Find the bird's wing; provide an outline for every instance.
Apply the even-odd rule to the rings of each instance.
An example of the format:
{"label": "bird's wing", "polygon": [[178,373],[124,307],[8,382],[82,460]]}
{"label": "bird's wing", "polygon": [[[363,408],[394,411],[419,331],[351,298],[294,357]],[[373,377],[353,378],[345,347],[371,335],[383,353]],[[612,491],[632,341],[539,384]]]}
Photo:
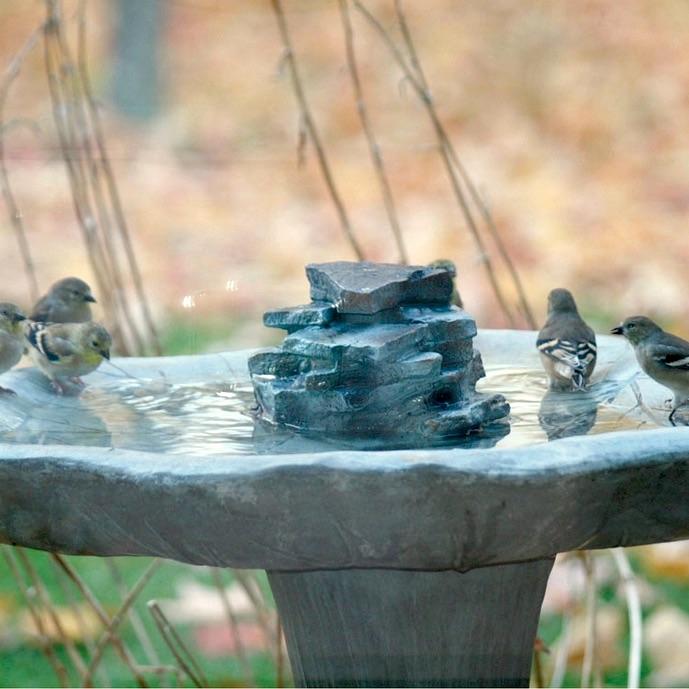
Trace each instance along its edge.
{"label": "bird's wing", "polygon": [[582,321],[579,319],[562,322],[549,322],[538,334],[537,347],[540,353],[554,360],[557,373],[566,378],[570,378],[575,388],[584,388],[587,370],[594,364],[597,354],[595,332]]}
{"label": "bird's wing", "polygon": [[689,371],[689,343],[679,338],[672,337],[662,342],[655,343],[648,348],[648,353],[655,362],[670,369]]}
{"label": "bird's wing", "polygon": [[594,340],[575,341],[570,339],[566,339],[554,337],[549,339],[540,337],[537,341],[537,347],[540,352],[558,362],[564,363],[574,369],[584,369],[595,360],[597,352],[596,344]]}
{"label": "bird's wing", "polygon": [[50,361],[54,363],[77,352],[75,346],[66,338],[52,332],[46,324],[42,323],[29,322],[26,327],[26,334],[29,344],[33,347]]}
{"label": "bird's wing", "polygon": [[48,295],[44,295],[34,306],[32,312],[29,317],[31,321],[42,322],[48,322],[50,319],[50,315],[52,308],[52,303]]}

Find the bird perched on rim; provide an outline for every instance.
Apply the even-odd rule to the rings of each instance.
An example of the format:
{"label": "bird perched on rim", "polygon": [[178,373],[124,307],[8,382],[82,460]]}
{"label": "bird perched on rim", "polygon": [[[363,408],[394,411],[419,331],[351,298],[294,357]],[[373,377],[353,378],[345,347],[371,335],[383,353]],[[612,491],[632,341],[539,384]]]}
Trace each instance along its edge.
{"label": "bird perched on rim", "polygon": [[90,321],[92,317],[90,304],[96,302],[89,285],[84,281],[75,277],[69,277],[60,280],[52,285],[47,294],[40,298],[33,308],[29,317],[31,321],[55,323],[73,323]]}
{"label": "bird perched on rim", "polygon": [[449,273],[453,281],[453,291],[451,299],[451,303],[463,309],[463,302],[456,286],[457,269],[455,264],[452,260],[446,259],[438,259],[428,264],[428,267],[445,270]]}
{"label": "bird perched on rim", "polygon": [[26,338],[29,344],[29,354],[36,365],[49,378],[54,389],[59,394],[64,394],[68,389],[67,382],[80,386],[84,386],[80,377],[96,370],[103,360],[110,358],[111,336],[103,326],[92,321],[85,323],[60,323],[50,324],[28,321],[26,327]]}
{"label": "bird perched on rim", "polygon": [[[19,362],[23,353],[24,341],[22,322],[27,318],[16,305],[8,302],[0,303],[0,373],[6,372]],[[0,393],[15,393],[11,390],[0,386]]]}
{"label": "bird perched on rim", "polygon": [[548,316],[545,324],[539,333],[536,344],[544,367],[549,379],[551,389],[568,390],[585,390],[595,366],[597,354],[595,333],[580,316],[573,296],[567,289],[555,288],[548,295]]}
{"label": "bird perched on rim", "polygon": [[646,374],[657,382],[671,390],[673,394],[672,409],[669,419],[674,426],[673,418],[678,408],[689,400],[689,342],[665,331],[651,319],[644,316],[633,316],[626,319],[618,326],[611,330],[611,334],[622,335],[632,344],[639,365]]}

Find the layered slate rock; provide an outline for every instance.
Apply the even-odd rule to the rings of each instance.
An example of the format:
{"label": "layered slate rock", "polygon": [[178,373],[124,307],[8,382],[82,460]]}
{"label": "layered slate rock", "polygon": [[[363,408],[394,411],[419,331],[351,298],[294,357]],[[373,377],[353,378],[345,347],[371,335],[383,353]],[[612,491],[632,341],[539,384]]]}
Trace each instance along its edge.
{"label": "layered slate rock", "polygon": [[473,346],[476,323],[465,311],[449,304],[453,293],[452,275],[443,269],[362,262],[339,262],[309,265],[305,270],[311,286],[312,304],[266,312],[264,324],[283,329],[288,333],[280,347],[253,355],[249,362],[260,417],[271,423],[313,433],[357,437],[409,437],[410,442],[425,443],[440,439],[467,435],[506,418],[510,409],[502,395],[485,396],[474,391],[477,380],[485,375],[480,355]]}

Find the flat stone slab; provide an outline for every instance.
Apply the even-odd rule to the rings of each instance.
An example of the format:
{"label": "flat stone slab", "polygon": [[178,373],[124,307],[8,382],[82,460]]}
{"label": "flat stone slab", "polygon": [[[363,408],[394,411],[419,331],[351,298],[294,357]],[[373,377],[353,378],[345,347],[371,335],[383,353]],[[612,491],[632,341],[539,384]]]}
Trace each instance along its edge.
{"label": "flat stone slab", "polygon": [[340,362],[346,366],[364,365],[367,361],[375,364],[393,360],[414,351],[427,334],[429,330],[428,326],[417,324],[381,325],[374,328],[337,323],[330,328],[311,327],[300,330],[286,337],[282,344],[285,351],[317,359],[330,361],[334,364]]}
{"label": "flat stone slab", "polygon": [[333,303],[341,314],[372,314],[404,304],[420,304],[431,303],[449,305],[454,285],[449,271],[421,266],[401,266],[397,264],[340,261],[320,264],[311,264],[306,267],[306,274],[311,286],[311,298],[315,301],[325,301]]}
{"label": "flat stone slab", "polygon": [[277,309],[265,312],[263,316],[264,325],[293,332],[302,328],[310,326],[324,326],[332,322],[336,314],[336,310],[333,304],[314,302],[307,305]]}

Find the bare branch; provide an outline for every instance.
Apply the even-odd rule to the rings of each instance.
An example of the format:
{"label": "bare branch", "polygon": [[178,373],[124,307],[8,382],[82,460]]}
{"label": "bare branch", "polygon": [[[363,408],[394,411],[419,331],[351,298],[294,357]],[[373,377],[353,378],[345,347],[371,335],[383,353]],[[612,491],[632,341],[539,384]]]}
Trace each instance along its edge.
{"label": "bare branch", "polygon": [[358,260],[364,260],[364,254],[361,247],[355,237],[343,202],[335,184],[333,176],[313,118],[311,114],[302,84],[286,20],[280,0],[271,0],[271,4],[274,11],[285,51],[284,58],[290,73],[293,87],[299,106],[304,125],[314,146],[322,173],[332,200],[334,204],[343,230]]}
{"label": "bare branch", "polygon": [[[470,196],[482,215],[485,225],[495,244],[501,257],[505,263],[514,283],[523,313],[529,326],[533,329],[537,329],[537,325],[525,293],[521,279],[504,243],[488,207],[479,193],[474,183],[460,159],[448,135],[443,129],[443,144],[447,149],[452,161],[459,172],[469,192]],[[400,29],[408,51],[412,65],[415,70],[424,89],[428,92],[429,88],[406,18],[402,5],[402,0],[395,0],[395,9]]]}
{"label": "bare branch", "polygon": [[391,189],[385,168],[382,154],[369,119],[357,64],[351,20],[349,11],[348,0],[338,0],[345,38],[347,61],[348,68],[354,91],[357,109],[363,130],[365,134],[374,168],[379,182],[388,219],[397,245],[400,263],[408,264],[408,255],[404,243],[395,205]]}
{"label": "bare branch", "polygon": [[215,588],[217,589],[229,626],[235,638],[237,655],[244,672],[243,682],[245,686],[255,686],[256,682],[240,633],[238,621],[233,609],[218,569],[216,568],[211,568],[211,574]]}
{"label": "bare branch", "polygon": [[623,548],[615,548],[610,551],[623,583],[628,611],[630,634],[630,644],[627,685],[628,689],[637,689],[640,685],[641,662],[642,652],[642,622],[641,605],[639,591],[630,562]]}
{"label": "bare branch", "polygon": [[57,656],[47,635],[40,615],[34,605],[30,592],[33,588],[28,586],[22,576],[16,561],[13,549],[9,547],[3,547],[2,551],[7,563],[23,597],[30,615],[34,623],[39,639],[41,649],[57,677],[60,687],[66,687],[70,686],[69,676],[65,667]]}
{"label": "bare branch", "polygon": [[97,105],[93,93],[87,56],[86,25],[86,0],[80,0],[78,15],[78,32],[77,63],[94,137],[99,153],[98,161],[102,168],[115,221],[115,226],[119,233],[126,255],[145,324],[146,324],[155,354],[162,354],[158,332],[155,326],[132,241],[127,221],[124,212],[116,180],[108,154]]}
{"label": "bare branch", "polygon": [[461,210],[485,268],[489,281],[501,308],[511,326],[517,325],[515,319],[500,286],[485,246],[480,234],[475,220],[461,187],[460,181],[449,153],[447,143],[449,139],[435,109],[430,93],[413,68],[408,65],[405,58],[386,29],[374,15],[358,0],[354,0],[355,6],[380,36],[393,57],[398,64],[424,106],[431,122],[439,145],[438,149],[450,181],[453,192]]}
{"label": "bare branch", "polygon": [[178,663],[180,667],[196,687],[209,687],[208,682],[203,673],[200,667],[193,656],[168,620],[155,600],[150,600],[147,605],[154,621],[160,632],[163,639]]}
{"label": "bare branch", "polygon": [[33,260],[29,243],[27,238],[22,214],[14,196],[11,185],[5,157],[5,139],[7,128],[5,121],[5,108],[10,88],[19,74],[24,61],[36,45],[43,32],[42,25],[31,34],[22,47],[15,55],[11,61],[0,84],[0,183],[9,218],[16,235],[25,271],[29,284],[29,294],[31,302],[35,302],[40,294]]}
{"label": "bare branch", "polygon": [[[83,580],[76,571],[64,557],[56,553],[50,553],[53,559],[76,587],[90,607],[106,628],[110,626],[111,620],[95,596]],[[112,638],[113,646],[118,654],[132,673],[139,687],[149,687],[129,650],[119,637],[116,636]]]}
{"label": "bare branch", "polygon": [[90,686],[95,672],[98,667],[108,643],[112,642],[117,636],[117,630],[126,617],[130,609],[143,589],[161,565],[160,559],[154,559],[132,587],[125,597],[119,609],[111,619],[106,629],[97,644],[93,654],[91,657],[82,682],[84,686]]}

